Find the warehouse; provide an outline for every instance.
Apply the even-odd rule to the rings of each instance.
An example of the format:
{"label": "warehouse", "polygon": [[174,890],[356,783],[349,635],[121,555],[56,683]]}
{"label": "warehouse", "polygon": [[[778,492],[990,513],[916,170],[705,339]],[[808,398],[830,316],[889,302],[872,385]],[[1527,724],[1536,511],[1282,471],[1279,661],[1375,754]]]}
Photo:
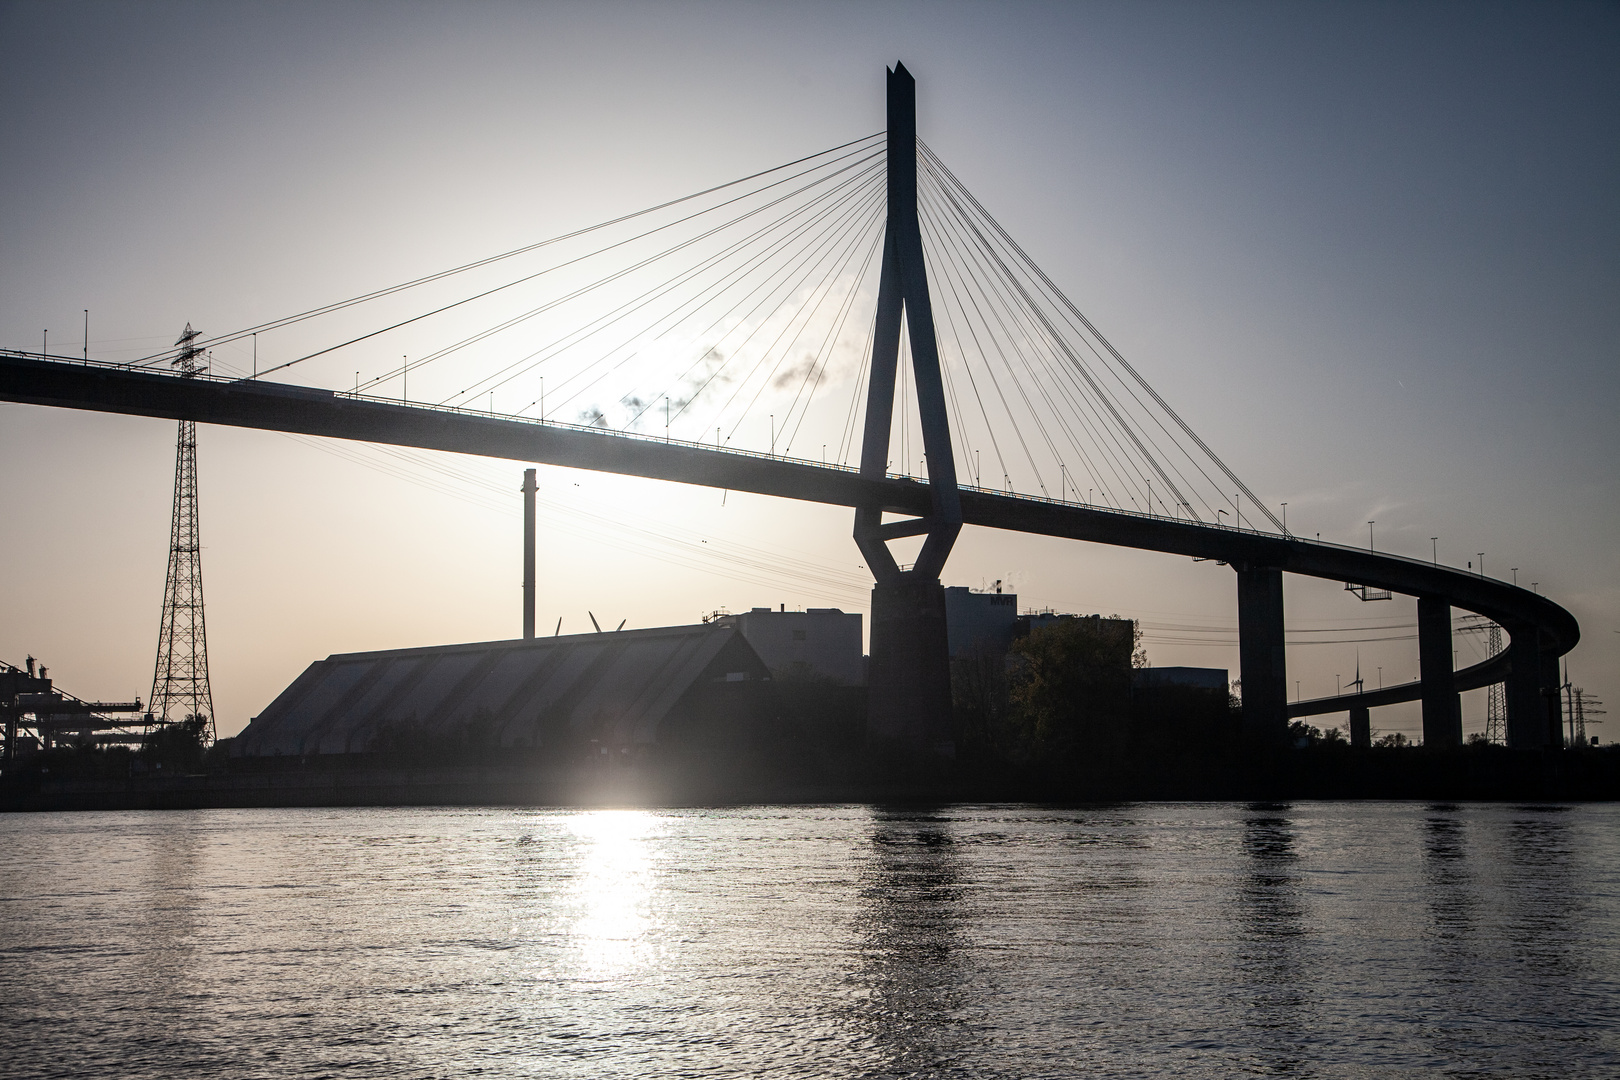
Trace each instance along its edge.
{"label": "warehouse", "polygon": [[770,678],[765,665],[734,626],[701,625],[334,655],[312,664],[231,742],[232,757],[254,758],[365,753],[379,749],[402,731],[427,740],[465,738],[487,746],[638,754],[661,742],[750,721],[758,703],[757,686]]}

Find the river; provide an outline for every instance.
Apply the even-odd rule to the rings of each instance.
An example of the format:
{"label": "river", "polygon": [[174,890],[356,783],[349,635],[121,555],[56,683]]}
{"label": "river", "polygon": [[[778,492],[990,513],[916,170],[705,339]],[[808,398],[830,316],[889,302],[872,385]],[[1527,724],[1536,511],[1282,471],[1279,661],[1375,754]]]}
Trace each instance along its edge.
{"label": "river", "polygon": [[1612,1077],[1620,1074],[1620,807],[1393,803],[884,807],[850,806],[655,810],[353,809],[3,815],[0,819],[0,1072],[9,1077],[910,1077],[1397,1076]]}

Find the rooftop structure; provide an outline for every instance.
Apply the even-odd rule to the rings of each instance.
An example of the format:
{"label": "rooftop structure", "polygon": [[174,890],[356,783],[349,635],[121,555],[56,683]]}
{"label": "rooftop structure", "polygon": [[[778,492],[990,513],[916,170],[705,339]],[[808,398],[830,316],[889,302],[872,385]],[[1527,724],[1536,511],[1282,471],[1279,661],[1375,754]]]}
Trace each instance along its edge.
{"label": "rooftop structure", "polygon": [[515,748],[545,747],[561,749],[595,742],[630,754],[657,743],[673,728],[727,708],[739,685],[768,680],[768,669],[736,628],[722,625],[700,625],[335,655],[314,663],[253,720],[232,745],[232,756],[257,757],[368,752],[393,731],[404,729],[439,737],[474,730],[483,744]]}
{"label": "rooftop structure", "polygon": [[949,653],[953,658],[966,656],[981,652],[1005,653],[1017,634],[1017,594],[999,592],[999,582],[996,592],[982,592],[963,587],[949,587],[944,590],[946,623]]}
{"label": "rooftop structure", "polygon": [[711,623],[736,627],[775,677],[807,676],[824,678],[841,685],[861,685],[866,681],[863,653],[863,619],[860,613],[846,613],[837,608],[813,608],[803,611],[773,610],[767,607],[755,607],[745,613],[712,615]]}

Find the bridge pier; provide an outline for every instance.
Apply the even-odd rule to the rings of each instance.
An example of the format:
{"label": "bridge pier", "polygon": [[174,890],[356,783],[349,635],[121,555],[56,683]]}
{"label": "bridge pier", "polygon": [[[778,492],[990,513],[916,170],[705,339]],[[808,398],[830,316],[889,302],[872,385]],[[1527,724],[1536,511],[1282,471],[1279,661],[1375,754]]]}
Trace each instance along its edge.
{"label": "bridge pier", "polygon": [[1455,686],[1450,605],[1443,597],[1421,594],[1418,598],[1418,629],[1422,691],[1423,743],[1430,747],[1457,747],[1463,742]]}
{"label": "bridge pier", "polygon": [[1286,738],[1288,729],[1284,607],[1281,570],[1270,567],[1235,566],[1238,576],[1238,594],[1240,645],[1240,674],[1242,694],[1242,727],[1246,736],[1282,743]]}
{"label": "bridge pier", "polygon": [[1370,708],[1366,706],[1352,706],[1349,714],[1350,740],[1352,747],[1370,748],[1371,742]]}
{"label": "bridge pier", "polygon": [[1508,625],[1510,673],[1507,682],[1507,743],[1509,747],[1524,749],[1561,748],[1563,739],[1556,655],[1541,650],[1536,628],[1526,624]]}
{"label": "bridge pier", "polygon": [[951,691],[944,590],[939,579],[902,574],[898,579],[877,583],[873,589],[868,679],[868,739],[875,744],[929,751],[935,756],[954,757]]}

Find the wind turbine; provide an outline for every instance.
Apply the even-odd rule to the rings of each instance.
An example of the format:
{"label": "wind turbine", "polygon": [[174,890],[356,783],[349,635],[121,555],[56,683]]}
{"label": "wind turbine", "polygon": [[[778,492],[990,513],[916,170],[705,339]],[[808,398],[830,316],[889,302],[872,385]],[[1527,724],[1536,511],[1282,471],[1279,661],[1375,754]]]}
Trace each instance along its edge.
{"label": "wind turbine", "polygon": [[1359,669],[1359,650],[1357,650],[1356,665],[1356,676],[1347,686],[1354,686],[1358,694],[1364,692],[1364,684]]}

